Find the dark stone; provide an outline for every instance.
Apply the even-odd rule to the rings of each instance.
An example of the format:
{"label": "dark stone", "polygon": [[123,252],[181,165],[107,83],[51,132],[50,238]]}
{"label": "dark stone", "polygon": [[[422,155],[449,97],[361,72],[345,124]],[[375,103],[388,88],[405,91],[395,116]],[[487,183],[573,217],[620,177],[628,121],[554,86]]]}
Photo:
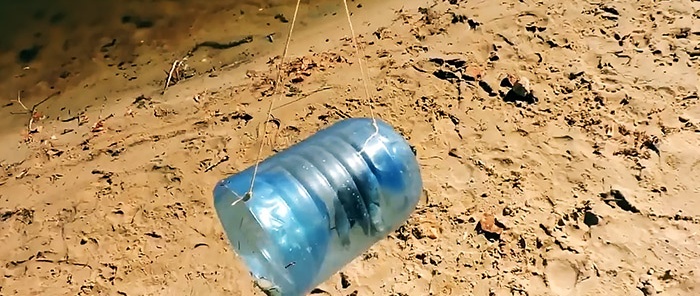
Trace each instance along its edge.
{"label": "dark stone", "polygon": [[590,227],[591,226],[599,224],[599,218],[594,213],[587,211],[584,214],[584,218],[583,220],[584,224],[585,224]]}
{"label": "dark stone", "polygon": [[538,102],[538,98],[537,98],[530,92],[528,92],[523,95],[521,92],[517,91],[515,87],[512,87],[508,92],[503,99],[506,102],[525,102],[529,104],[533,104],[537,102]]}
{"label": "dark stone", "polygon": [[42,47],[38,45],[33,45],[32,47],[25,49],[21,50],[18,54],[18,60],[22,63],[29,63],[33,61],[38,55],[41,51]]}

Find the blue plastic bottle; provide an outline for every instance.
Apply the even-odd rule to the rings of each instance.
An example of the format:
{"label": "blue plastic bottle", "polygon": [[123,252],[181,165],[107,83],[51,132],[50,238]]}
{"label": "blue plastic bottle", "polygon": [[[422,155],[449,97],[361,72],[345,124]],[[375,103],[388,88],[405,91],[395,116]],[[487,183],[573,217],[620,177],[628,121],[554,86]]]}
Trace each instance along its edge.
{"label": "blue plastic bottle", "polygon": [[244,261],[258,285],[272,295],[296,296],[305,295],[340,269],[404,223],[415,207],[422,192],[422,179],[415,155],[406,140],[383,121],[366,118],[355,118],[340,121],[260,163],[251,198],[246,201],[241,200],[248,192],[253,172],[253,166],[218,182],[214,190],[214,198],[216,211],[232,247]]}

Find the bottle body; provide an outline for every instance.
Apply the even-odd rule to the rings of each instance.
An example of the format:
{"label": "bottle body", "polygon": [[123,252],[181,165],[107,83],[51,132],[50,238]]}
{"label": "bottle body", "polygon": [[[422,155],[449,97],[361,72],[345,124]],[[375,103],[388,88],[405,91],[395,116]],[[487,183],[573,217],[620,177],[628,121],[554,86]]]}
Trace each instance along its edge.
{"label": "bottle body", "polygon": [[380,119],[354,118],[340,121],[300,142],[260,162],[251,198],[246,201],[241,200],[249,190],[253,167],[221,180],[214,189],[215,208],[232,247],[245,262],[254,278],[280,295],[304,295],[405,222],[415,207],[422,192],[422,180],[417,160],[406,140]]}

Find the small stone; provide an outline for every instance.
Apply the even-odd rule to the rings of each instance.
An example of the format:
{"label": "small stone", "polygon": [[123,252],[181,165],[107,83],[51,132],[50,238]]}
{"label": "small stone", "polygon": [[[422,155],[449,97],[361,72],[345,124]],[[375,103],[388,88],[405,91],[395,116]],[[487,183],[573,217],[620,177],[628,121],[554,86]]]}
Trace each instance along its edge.
{"label": "small stone", "polygon": [[646,283],[639,288],[645,296],[649,296],[656,295],[657,293],[656,289],[650,284]]}
{"label": "small stone", "polygon": [[426,236],[431,239],[437,239],[438,235],[438,231],[434,228],[432,227],[428,229]]}
{"label": "small stone", "polygon": [[425,223],[422,223],[422,224],[416,227],[412,233],[417,239],[421,239],[426,238],[435,239],[437,238],[440,231],[437,227],[433,225],[429,225]]}
{"label": "small stone", "polygon": [[500,236],[504,228],[503,224],[497,221],[493,214],[486,213],[479,222],[477,226],[477,232],[483,233],[489,240],[500,240]]}
{"label": "small stone", "polygon": [[590,227],[598,224],[599,222],[599,218],[593,213],[589,211],[586,211],[584,214],[584,221],[583,219],[584,224],[585,224]]}
{"label": "small stone", "polygon": [[560,218],[557,223],[558,226],[562,227],[566,225],[565,221],[563,221],[565,220]]}
{"label": "small stone", "polygon": [[673,271],[671,270],[666,270],[663,275],[659,277],[660,279],[665,281],[669,281],[673,279],[674,279],[675,275]]}
{"label": "small stone", "polygon": [[511,216],[513,215],[513,211],[507,206],[505,207],[504,208],[502,214],[505,216]]}
{"label": "small stone", "polygon": [[527,96],[530,92],[530,84],[528,79],[524,77],[521,77],[513,86],[513,91],[518,95],[522,97],[523,97]]}
{"label": "small stone", "polygon": [[[508,102],[526,102],[531,104],[536,102],[539,100],[532,94],[529,80],[525,77],[520,77],[517,81],[513,82],[512,87],[505,96],[504,100]],[[502,85],[504,84],[502,80]]]}

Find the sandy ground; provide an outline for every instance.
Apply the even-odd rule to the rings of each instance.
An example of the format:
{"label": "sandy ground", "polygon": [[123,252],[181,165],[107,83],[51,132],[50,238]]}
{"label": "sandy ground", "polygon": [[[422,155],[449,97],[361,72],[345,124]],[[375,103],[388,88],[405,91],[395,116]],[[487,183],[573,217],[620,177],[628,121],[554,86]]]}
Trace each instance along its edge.
{"label": "sandy ground", "polygon": [[[700,109],[698,94],[700,82],[700,1],[615,1],[605,5],[579,1],[391,1],[352,3],[353,19],[363,45],[376,114],[402,132],[417,151],[428,195],[408,222],[320,286],[317,294],[342,295],[655,295],[696,295],[700,279]],[[61,31],[89,44],[57,54],[55,41],[44,40],[42,54],[25,64],[5,50],[24,41],[11,40],[0,55],[3,76],[1,113],[0,188],[0,295],[261,295],[250,282],[245,268],[230,248],[213,211],[211,191],[217,180],[252,165],[258,141],[267,141],[266,155],[274,153],[345,117],[369,116],[357,61],[339,4],[303,4],[302,19],[292,41],[283,99],[277,102],[268,138],[260,132],[271,97],[271,81],[287,26],[276,14],[292,19],[290,5],[259,10],[255,3],[242,4],[248,11],[243,18],[238,7],[219,1],[189,9],[170,7],[153,27],[109,30],[85,26]],[[255,41],[228,49],[200,49],[184,63],[194,75],[163,90],[166,71],[196,43],[208,40],[228,42],[252,35]],[[28,110],[57,90],[61,93],[38,105],[30,115],[15,101],[19,90]],[[523,84],[533,95],[524,98],[506,94]],[[118,24],[127,10],[113,10]],[[184,23],[169,21],[168,14],[181,16]],[[78,74],[60,78],[64,70]],[[33,115],[31,134],[26,124]],[[265,36],[275,32],[272,44]]]}

